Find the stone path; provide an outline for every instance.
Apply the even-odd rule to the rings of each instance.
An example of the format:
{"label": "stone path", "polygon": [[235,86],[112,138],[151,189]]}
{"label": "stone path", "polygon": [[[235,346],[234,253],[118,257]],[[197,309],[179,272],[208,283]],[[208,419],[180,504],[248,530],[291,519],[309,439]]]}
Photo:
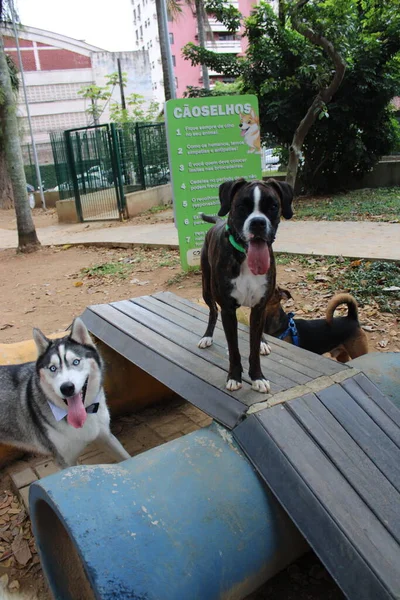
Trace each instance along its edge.
{"label": "stone path", "polygon": [[[274,248],[276,252],[299,254],[308,254],[357,258],[396,260],[400,260],[400,223],[388,223],[364,221],[353,222],[313,221],[283,221],[280,225]],[[174,223],[163,222],[149,225],[126,225],[91,229],[84,229],[82,225],[58,225],[37,230],[38,236],[43,245],[53,245],[78,244],[120,247],[129,247],[140,245],[178,247],[178,236]],[[17,231],[0,229],[0,249],[17,247]]]}

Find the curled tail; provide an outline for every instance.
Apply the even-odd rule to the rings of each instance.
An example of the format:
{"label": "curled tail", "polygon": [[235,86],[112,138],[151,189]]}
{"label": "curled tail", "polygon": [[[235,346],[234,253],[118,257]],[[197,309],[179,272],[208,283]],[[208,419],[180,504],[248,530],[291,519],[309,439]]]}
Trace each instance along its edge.
{"label": "curled tail", "polygon": [[217,216],[213,216],[207,215],[203,213],[200,213],[202,220],[208,223],[216,224],[217,222],[222,220],[221,218]]}
{"label": "curled tail", "polygon": [[342,304],[346,304],[348,307],[348,311],[347,318],[354,320],[358,322],[358,306],[356,301],[354,297],[347,293],[342,293],[334,296],[329,302],[326,311],[326,319],[329,324],[331,324],[333,319],[334,313],[337,307]]}

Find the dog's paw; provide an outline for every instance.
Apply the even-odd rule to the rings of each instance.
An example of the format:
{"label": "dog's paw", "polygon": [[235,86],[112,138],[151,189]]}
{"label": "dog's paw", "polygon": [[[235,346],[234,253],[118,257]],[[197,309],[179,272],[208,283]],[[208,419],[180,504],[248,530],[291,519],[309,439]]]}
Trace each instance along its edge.
{"label": "dog's paw", "polygon": [[211,337],[203,337],[198,343],[198,347],[202,349],[206,348],[211,346],[213,342],[213,338]]}
{"label": "dog's paw", "polygon": [[264,379],[258,379],[252,381],[252,389],[255,391],[262,393],[269,393],[270,389],[270,384],[268,380]]}
{"label": "dog's paw", "polygon": [[271,352],[271,348],[268,343],[267,343],[263,341],[260,344],[260,355],[269,355]]}
{"label": "dog's paw", "polygon": [[233,379],[228,379],[227,383],[226,384],[226,389],[230,391],[236,391],[242,387],[242,383]]}

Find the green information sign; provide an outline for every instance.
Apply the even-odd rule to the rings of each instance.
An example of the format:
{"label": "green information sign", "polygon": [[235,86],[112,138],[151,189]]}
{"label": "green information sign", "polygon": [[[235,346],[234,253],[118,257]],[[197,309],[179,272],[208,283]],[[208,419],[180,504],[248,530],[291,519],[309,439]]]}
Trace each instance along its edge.
{"label": "green information sign", "polygon": [[200,265],[200,253],[206,232],[211,226],[203,222],[200,216],[202,212],[209,215],[217,214],[220,206],[218,193],[219,185],[225,181],[243,177],[248,180],[261,179],[261,159],[260,134],[257,97],[252,95],[228,96],[171,100],[166,103],[166,116],[169,158],[174,204],[175,223],[178,231],[182,268]]}

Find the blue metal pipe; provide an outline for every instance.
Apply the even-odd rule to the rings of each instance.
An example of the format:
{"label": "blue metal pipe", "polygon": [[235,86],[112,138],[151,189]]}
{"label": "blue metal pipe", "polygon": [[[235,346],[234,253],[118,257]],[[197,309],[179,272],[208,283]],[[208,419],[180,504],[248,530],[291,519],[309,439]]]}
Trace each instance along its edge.
{"label": "blue metal pipe", "polygon": [[116,465],[85,466],[70,468],[32,484],[30,492],[30,509],[35,538],[42,564],[54,596],[58,600],[124,599],[147,600],[193,600],[242,599],[308,549],[304,540],[233,440],[231,435],[224,427],[214,424],[209,427],[190,434]]}

